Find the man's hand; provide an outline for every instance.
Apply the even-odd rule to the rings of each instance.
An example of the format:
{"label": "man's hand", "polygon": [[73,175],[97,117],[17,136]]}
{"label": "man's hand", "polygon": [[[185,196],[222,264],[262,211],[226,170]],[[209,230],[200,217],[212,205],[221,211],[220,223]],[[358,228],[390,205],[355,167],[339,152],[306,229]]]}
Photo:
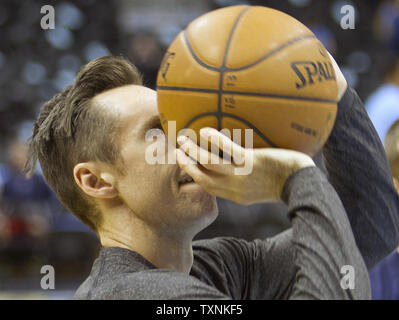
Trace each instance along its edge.
{"label": "man's hand", "polygon": [[[229,163],[223,163],[224,160],[217,155],[199,147],[196,143],[186,137],[179,137],[178,142],[181,146],[176,152],[177,162],[181,169],[190,175],[194,181],[211,194],[242,204],[270,201],[281,201],[281,194],[286,181],[293,173],[302,168],[315,166],[313,160],[305,154],[295,151],[273,148],[249,149],[243,148],[215,129],[211,128],[203,128],[200,132],[201,137],[231,156]],[[237,174],[237,170],[249,163],[246,161],[252,161],[252,170],[245,175]]]}

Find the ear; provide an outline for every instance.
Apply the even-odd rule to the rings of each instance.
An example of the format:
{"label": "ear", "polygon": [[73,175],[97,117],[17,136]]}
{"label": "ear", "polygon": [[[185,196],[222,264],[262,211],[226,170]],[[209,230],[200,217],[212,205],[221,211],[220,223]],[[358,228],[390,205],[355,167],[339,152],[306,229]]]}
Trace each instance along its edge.
{"label": "ear", "polygon": [[80,163],[75,166],[73,172],[75,181],[82,190],[86,194],[92,197],[97,198],[108,199],[116,197],[118,194],[115,183],[115,178],[113,174],[106,171],[104,167],[97,163],[91,162],[87,162],[85,163]]}

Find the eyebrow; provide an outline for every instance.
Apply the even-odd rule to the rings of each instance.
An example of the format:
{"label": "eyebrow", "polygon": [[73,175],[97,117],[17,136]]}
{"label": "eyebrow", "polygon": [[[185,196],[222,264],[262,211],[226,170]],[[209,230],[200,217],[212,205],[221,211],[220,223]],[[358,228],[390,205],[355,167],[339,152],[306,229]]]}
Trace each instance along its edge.
{"label": "eyebrow", "polygon": [[144,131],[146,131],[154,127],[159,124],[161,124],[160,120],[159,115],[154,115],[156,116],[152,116],[149,120],[147,120],[143,126]]}

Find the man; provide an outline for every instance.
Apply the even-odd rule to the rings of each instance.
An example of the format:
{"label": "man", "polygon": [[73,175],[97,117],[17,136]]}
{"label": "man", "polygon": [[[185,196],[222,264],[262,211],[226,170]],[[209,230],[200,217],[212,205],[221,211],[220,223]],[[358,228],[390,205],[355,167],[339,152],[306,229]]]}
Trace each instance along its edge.
{"label": "man", "polygon": [[383,141],[390,127],[395,119],[399,118],[399,57],[398,53],[389,53],[385,58],[383,68],[385,77],[384,79],[384,83],[379,86],[370,96],[367,100],[365,104],[366,109],[373,124],[382,141]]}
{"label": "man", "polygon": [[393,175],[394,182],[396,190],[399,192],[399,118],[391,125],[385,137],[385,148],[387,156]]}
{"label": "man", "polygon": [[[67,207],[97,232],[103,246],[90,275],[74,295],[76,299],[352,299],[371,298],[367,271],[396,247],[399,241],[398,197],[392,184],[392,178],[383,149],[356,93],[347,87],[346,82],[336,65],[340,101],[335,127],[324,150],[330,183],[308,156],[298,152],[279,149],[255,149],[252,154],[209,127],[201,132],[204,137],[216,136],[220,145],[224,141],[241,154],[253,158],[253,171],[248,175],[234,175],[235,164],[203,166],[190,162],[182,150],[169,145],[165,152],[175,152],[177,164],[151,165],[145,161],[145,152],[150,143],[145,138],[147,130],[160,127],[155,92],[142,86],[138,71],[121,57],[102,57],[91,62],[80,71],[74,83],[43,106],[33,132],[27,169],[32,170],[38,157],[47,181]],[[284,201],[288,206],[292,228],[274,238],[249,242],[232,238],[221,238],[192,242],[194,235],[213,221],[217,214],[215,195],[244,204],[272,200]],[[200,151],[206,158],[211,155],[204,150]],[[191,141],[179,141],[186,146]]]}
{"label": "man", "polygon": [[[372,298],[376,300],[386,299],[393,300],[399,300],[399,248],[398,248],[393,252],[370,272],[370,278],[372,293]],[[394,184],[397,191],[399,194],[399,120],[396,120],[390,127],[385,137],[385,148],[391,168],[393,174]]]}
{"label": "man", "polygon": [[54,195],[46,184],[41,175],[35,174],[28,180],[25,176],[23,170],[26,159],[27,147],[23,141],[17,138],[13,138],[10,142],[6,149],[7,161],[0,173],[3,182],[0,186],[0,225],[1,256],[1,260],[8,265],[15,275],[21,276],[26,273],[26,266],[30,264],[37,256],[38,252],[45,242],[51,227],[51,211],[57,208]]}

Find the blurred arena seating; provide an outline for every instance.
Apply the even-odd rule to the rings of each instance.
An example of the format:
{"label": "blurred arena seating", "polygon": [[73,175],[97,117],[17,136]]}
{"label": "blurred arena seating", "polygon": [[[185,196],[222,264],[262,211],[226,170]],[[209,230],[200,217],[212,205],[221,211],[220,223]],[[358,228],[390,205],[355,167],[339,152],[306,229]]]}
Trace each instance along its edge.
{"label": "blurred arena seating", "polygon": [[[309,26],[334,56],[341,67],[350,85],[355,88],[364,101],[385,81],[387,52],[396,57],[399,46],[399,9],[396,1],[291,0],[287,1],[273,0],[263,1],[211,0],[202,1],[172,0],[165,1],[129,0],[97,1],[92,0],[50,1],[55,8],[56,26],[55,30],[41,30],[40,25],[42,1],[28,0],[19,1],[1,0],[0,5],[0,239],[0,298],[62,299],[71,297],[74,291],[88,274],[92,263],[98,252],[99,242],[91,231],[62,207],[52,192],[45,184],[38,167],[34,180],[25,181],[21,169],[25,151],[20,143],[30,137],[33,121],[43,103],[71,83],[80,66],[97,57],[105,55],[122,55],[131,59],[144,75],[144,83],[154,89],[158,68],[166,48],[177,34],[193,19],[208,11],[225,6],[239,4],[264,5],[281,10],[293,16]],[[281,204],[259,204],[248,206],[241,206],[222,199],[218,199],[220,214],[215,223],[200,233],[197,238],[206,238],[218,236],[233,236],[250,240],[274,235],[289,227],[285,206]],[[47,264],[54,266],[57,280],[56,290],[40,291],[40,267]],[[356,25],[354,30],[343,30],[339,25],[340,9],[345,4],[352,4],[356,10]],[[322,166],[321,156],[317,162]]]}

